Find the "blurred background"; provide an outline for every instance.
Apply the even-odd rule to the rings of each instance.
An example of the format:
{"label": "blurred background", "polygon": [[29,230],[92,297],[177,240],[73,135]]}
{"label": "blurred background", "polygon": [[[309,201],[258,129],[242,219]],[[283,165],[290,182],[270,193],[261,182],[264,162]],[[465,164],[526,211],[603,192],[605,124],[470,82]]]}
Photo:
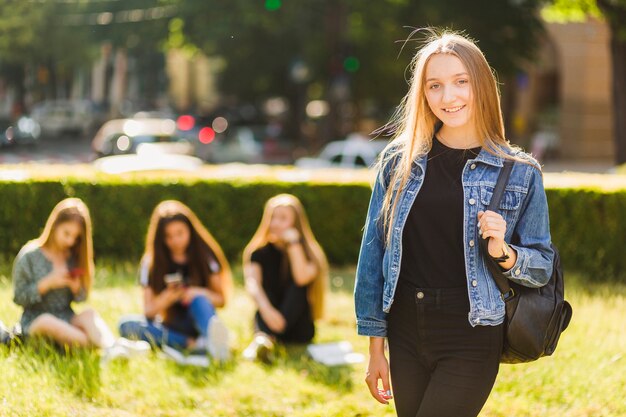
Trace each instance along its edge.
{"label": "blurred background", "polygon": [[140,155],[175,155],[206,163],[233,162],[357,167],[370,166],[388,138],[383,135],[371,143],[372,132],[386,123],[407,90],[407,65],[419,44],[420,34],[405,42],[413,29],[430,25],[462,30],[478,41],[499,78],[508,138],[540,158],[548,170],[611,171],[626,159],[626,1],[576,0],[419,0],[230,0],[226,2],[199,0],[0,0],[0,163],[42,162],[83,163],[104,157],[122,157],[126,166]]}

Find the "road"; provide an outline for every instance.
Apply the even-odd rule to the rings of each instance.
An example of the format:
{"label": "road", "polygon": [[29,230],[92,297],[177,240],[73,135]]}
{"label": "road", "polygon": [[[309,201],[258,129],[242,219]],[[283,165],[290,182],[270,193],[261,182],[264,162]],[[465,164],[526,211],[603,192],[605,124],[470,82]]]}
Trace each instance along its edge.
{"label": "road", "polygon": [[[44,163],[57,163],[70,164],[91,162],[94,156],[90,147],[91,137],[77,137],[67,136],[54,138],[42,138],[38,146],[32,147],[21,146],[23,147],[0,148],[0,164],[14,164],[31,162]],[[548,173],[565,171],[589,173],[611,173],[614,169],[612,161],[603,160],[571,161],[555,160],[557,161],[545,161],[543,171]]]}
{"label": "road", "polygon": [[52,137],[40,139],[40,143],[34,147],[22,146],[4,148],[0,148],[0,164],[13,164],[30,162],[47,163],[64,163],[66,164],[90,162],[93,157],[90,146],[91,141],[91,137],[82,137],[67,136],[63,137]]}

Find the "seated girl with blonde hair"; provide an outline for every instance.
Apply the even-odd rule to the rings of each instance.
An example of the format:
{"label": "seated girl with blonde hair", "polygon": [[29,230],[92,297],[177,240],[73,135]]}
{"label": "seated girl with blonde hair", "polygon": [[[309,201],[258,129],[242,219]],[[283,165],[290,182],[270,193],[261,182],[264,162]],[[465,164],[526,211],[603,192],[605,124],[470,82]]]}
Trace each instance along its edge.
{"label": "seated girl with blonde hair", "polygon": [[315,332],[314,321],[322,316],[325,295],[328,279],[328,266],[326,256],[313,234],[301,202],[294,195],[282,194],[272,198],[266,203],[261,223],[251,241],[245,249],[243,262],[246,289],[258,308],[254,319],[255,337],[253,341],[244,352],[244,358],[268,360],[274,341],[288,343],[308,343],[313,339]]}
{"label": "seated girl with blonde hair", "polygon": [[77,314],[73,310],[72,303],[86,301],[92,285],[94,272],[91,218],[88,208],[79,198],[68,198],[57,204],[51,212],[41,236],[25,245],[16,257],[13,268],[14,302],[24,308],[20,323],[24,335],[30,337],[43,337],[48,338],[62,345],[103,348],[106,358],[149,352],[150,348],[146,342],[135,342],[122,338],[116,338],[104,321],[93,309],[87,309]]}

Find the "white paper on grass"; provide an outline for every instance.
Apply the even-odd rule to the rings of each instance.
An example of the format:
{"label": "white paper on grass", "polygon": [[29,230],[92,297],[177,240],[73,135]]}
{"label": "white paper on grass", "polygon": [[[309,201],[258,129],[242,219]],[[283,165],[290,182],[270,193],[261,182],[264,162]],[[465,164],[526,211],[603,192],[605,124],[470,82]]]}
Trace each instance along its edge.
{"label": "white paper on grass", "polygon": [[364,357],[362,354],[353,352],[352,345],[347,341],[343,341],[339,342],[336,342],[320,344],[311,344],[307,346],[307,351],[314,360],[328,366],[334,366],[360,363],[364,361]]}
{"label": "white paper on grass", "polygon": [[162,348],[165,357],[174,361],[181,365],[187,365],[207,368],[210,366],[210,362],[209,358],[205,355],[196,355],[198,354],[185,355],[181,352],[167,345],[163,345]]}

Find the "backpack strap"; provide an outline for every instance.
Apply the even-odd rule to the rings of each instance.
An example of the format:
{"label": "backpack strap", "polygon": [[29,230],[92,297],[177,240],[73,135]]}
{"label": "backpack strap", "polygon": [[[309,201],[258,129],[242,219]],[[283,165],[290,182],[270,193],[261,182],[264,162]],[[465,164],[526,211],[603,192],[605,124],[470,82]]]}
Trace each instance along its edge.
{"label": "backpack strap", "polygon": [[[508,280],[503,274],[502,270],[496,261],[492,259],[488,252],[488,240],[484,239],[480,236],[479,240],[485,263],[501,293],[502,293],[502,297],[505,301],[514,295],[509,284]],[[501,201],[514,164],[514,160],[506,159],[500,172],[494,190],[491,200],[487,209],[496,212]]]}

